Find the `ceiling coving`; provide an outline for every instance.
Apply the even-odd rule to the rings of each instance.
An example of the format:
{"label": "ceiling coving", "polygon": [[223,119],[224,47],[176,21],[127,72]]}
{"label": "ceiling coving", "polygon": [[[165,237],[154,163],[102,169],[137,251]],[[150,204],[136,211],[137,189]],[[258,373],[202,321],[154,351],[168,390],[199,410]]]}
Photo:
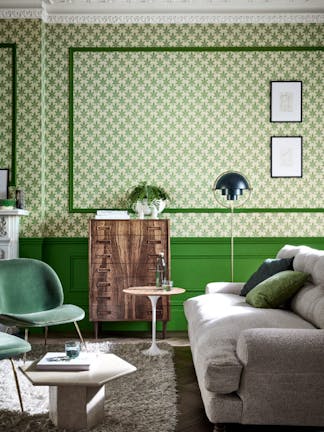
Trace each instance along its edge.
{"label": "ceiling coving", "polygon": [[324,0],[0,0],[0,12],[6,10],[17,11],[21,10],[38,12],[45,21],[52,22],[106,22],[129,21],[127,17],[131,16],[134,23],[157,22],[177,22],[181,23],[188,22],[199,22],[203,23],[212,22],[227,22],[231,23],[238,22],[324,22]]}

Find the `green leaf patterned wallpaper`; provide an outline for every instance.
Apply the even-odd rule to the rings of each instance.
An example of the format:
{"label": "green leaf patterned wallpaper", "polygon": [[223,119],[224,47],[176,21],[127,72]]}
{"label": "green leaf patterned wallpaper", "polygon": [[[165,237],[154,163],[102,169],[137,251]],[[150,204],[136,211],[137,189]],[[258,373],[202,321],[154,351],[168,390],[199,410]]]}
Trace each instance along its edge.
{"label": "green leaf patterned wallpaper", "polygon": [[[142,55],[79,52],[77,56],[75,138],[77,158],[73,174],[75,207],[111,207],[118,204],[121,194],[138,179],[137,159],[144,159],[143,179],[159,181],[174,197],[172,208],[212,208],[217,206],[210,191],[213,181],[219,173],[227,169],[240,170],[247,174],[253,186],[253,194],[248,206],[252,208],[324,208],[319,186],[323,179],[323,52],[311,52],[254,52],[184,53],[146,53]],[[78,25],[42,24],[37,20],[3,20],[0,24],[0,42],[16,42],[18,67],[17,166],[17,183],[26,190],[30,215],[22,221],[22,235],[30,237],[45,236],[80,237],[87,236],[87,223],[91,213],[69,213],[69,47],[137,47],[324,46],[324,25]],[[323,236],[324,212],[277,213],[238,213],[235,218],[235,232],[237,236]],[[269,83],[271,79],[298,79],[304,82],[303,124],[270,124],[269,119]],[[271,135],[302,135],[304,146],[304,175],[302,179],[270,179],[270,139]],[[224,213],[198,213],[190,212],[163,214],[171,219],[171,236],[221,237],[229,235],[229,215]],[[118,78],[110,93],[101,92],[103,83],[114,82]],[[153,158],[155,172],[151,168]]]}

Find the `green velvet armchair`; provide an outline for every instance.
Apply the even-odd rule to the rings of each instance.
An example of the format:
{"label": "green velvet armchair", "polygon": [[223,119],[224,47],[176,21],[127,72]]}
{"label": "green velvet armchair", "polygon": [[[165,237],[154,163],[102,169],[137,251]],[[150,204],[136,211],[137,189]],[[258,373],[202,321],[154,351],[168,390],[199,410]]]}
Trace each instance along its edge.
{"label": "green velvet armchair", "polygon": [[21,411],[23,411],[23,405],[19,383],[17,374],[15,366],[12,358],[21,354],[24,354],[32,349],[29,343],[13,335],[7,334],[0,331],[0,360],[9,359],[11,363],[14,375],[16,385]]}
{"label": "green velvet armchair", "polygon": [[14,326],[21,328],[25,328],[25,339],[28,340],[28,328],[35,327],[45,327],[45,343],[46,345],[47,331],[48,327],[51,326],[73,322],[82,343],[85,344],[76,321],[82,320],[85,315],[84,310],[77,306],[63,303],[64,297],[62,286],[60,281],[54,270],[47,264],[39,260],[23,258],[8,260],[0,260],[0,323],[8,327]]}

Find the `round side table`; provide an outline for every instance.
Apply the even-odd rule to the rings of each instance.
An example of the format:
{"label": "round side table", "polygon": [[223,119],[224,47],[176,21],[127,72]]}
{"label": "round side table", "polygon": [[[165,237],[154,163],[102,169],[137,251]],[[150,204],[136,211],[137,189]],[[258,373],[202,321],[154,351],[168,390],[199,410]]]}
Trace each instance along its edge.
{"label": "round side table", "polygon": [[170,296],[184,293],[186,289],[180,288],[173,288],[169,291],[162,290],[157,288],[153,286],[140,286],[136,287],[130,287],[122,291],[126,294],[133,295],[147,296],[151,302],[152,308],[152,341],[151,345],[149,349],[143,351],[144,354],[152,356],[164,354],[166,352],[158,347],[156,343],[156,306],[158,299],[162,296]]}

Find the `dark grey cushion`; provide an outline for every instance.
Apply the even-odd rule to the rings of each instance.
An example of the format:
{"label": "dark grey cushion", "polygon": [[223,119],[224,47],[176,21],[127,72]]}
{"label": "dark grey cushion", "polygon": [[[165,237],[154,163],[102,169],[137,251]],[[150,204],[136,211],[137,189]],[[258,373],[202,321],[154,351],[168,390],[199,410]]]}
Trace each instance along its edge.
{"label": "dark grey cushion", "polygon": [[245,284],[242,289],[240,295],[242,296],[246,296],[248,292],[260,283],[272,276],[280,272],[288,270],[293,270],[293,261],[294,257],[290,258],[274,259],[266,259],[259,268],[249,279]]}

